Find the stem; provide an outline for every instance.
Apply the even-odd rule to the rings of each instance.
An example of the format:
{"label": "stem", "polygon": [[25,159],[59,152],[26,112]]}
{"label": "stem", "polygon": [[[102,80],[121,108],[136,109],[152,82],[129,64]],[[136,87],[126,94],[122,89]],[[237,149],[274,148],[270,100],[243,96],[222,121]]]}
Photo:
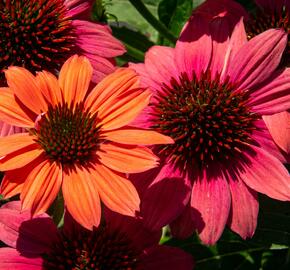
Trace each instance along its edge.
{"label": "stem", "polygon": [[141,0],[129,0],[129,1],[136,9],[162,36],[172,42],[175,43],[177,39],[167,28],[167,27],[158,20],[153,15],[144,4]]}
{"label": "stem", "polygon": [[143,62],[144,60],[144,53],[141,51],[137,49],[126,43],[125,44],[127,50],[127,54],[131,56],[140,62]]}
{"label": "stem", "polygon": [[230,256],[236,255],[241,253],[242,252],[247,252],[249,253],[259,251],[266,250],[266,248],[264,247],[258,247],[260,248],[255,248],[242,250],[229,253],[226,254],[216,255],[213,256],[208,258],[202,259],[196,261],[196,265],[204,263],[210,261],[219,259]]}

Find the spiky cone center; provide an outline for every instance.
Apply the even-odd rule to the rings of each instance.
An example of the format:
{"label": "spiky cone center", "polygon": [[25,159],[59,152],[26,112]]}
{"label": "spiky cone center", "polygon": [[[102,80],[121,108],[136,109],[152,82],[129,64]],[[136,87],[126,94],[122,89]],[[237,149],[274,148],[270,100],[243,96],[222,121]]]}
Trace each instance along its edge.
{"label": "spiky cone center", "polygon": [[2,71],[12,65],[18,66],[22,66],[33,72],[45,69],[54,73],[74,51],[75,43],[75,38],[74,29],[66,7],[63,0],[0,0],[0,32],[1,36],[0,43],[0,63],[1,79],[5,78]]}
{"label": "spiky cone center", "polygon": [[202,74],[199,80],[194,73],[191,81],[185,73],[181,75],[178,82],[173,78],[170,85],[163,85],[163,93],[159,94],[156,99],[156,104],[153,105],[155,109],[153,116],[155,123],[153,127],[163,134],[170,136],[175,140],[175,144],[163,146],[159,149],[160,153],[176,165],[182,169],[192,168],[197,166],[197,169],[210,166],[230,159],[237,154],[241,153],[244,146],[249,144],[252,140],[250,135],[255,128],[254,123],[258,116],[251,112],[251,109],[246,105],[248,97],[247,91],[234,91],[236,87],[227,80],[221,83],[218,75],[212,79],[209,71]]}
{"label": "spiky cone center", "polygon": [[88,110],[84,110],[83,103],[73,104],[69,106],[66,102],[65,104],[59,104],[55,106],[50,106],[47,112],[39,116],[37,120],[35,129],[30,130],[31,134],[35,136],[35,140],[43,149],[49,158],[53,161],[59,162],[62,164],[83,164],[89,161],[98,149],[100,141],[99,131],[100,129],[100,125],[96,114],[92,115]]}
{"label": "spiky cone center", "polygon": [[270,11],[263,11],[260,9],[257,10],[256,13],[251,14],[250,19],[246,22],[245,26],[248,39],[250,39],[258,35],[267,30],[274,28],[282,28],[288,35],[288,42],[286,47],[281,61],[283,66],[290,66],[290,37],[289,39],[290,30],[289,11],[287,7],[283,6],[282,10],[278,11],[279,10],[273,10],[271,14]]}
{"label": "spiky cone center", "polygon": [[64,234],[62,234],[58,241],[52,249],[50,253],[43,255],[44,263],[43,265],[45,270],[126,270],[131,270],[135,269],[139,261],[140,250],[138,252],[126,235],[118,232],[109,231],[106,227],[100,227],[90,232],[84,231],[73,236],[74,240]]}

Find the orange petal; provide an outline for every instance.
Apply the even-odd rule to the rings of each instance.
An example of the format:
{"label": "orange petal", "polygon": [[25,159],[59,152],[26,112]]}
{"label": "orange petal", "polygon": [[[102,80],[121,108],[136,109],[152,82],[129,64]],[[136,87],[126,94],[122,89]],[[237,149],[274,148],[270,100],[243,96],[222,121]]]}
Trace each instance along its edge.
{"label": "orange petal", "polygon": [[59,83],[63,93],[64,100],[69,104],[73,101],[77,103],[83,100],[88,90],[89,84],[91,80],[93,70],[91,65],[89,61],[86,57],[82,56],[74,55],[67,60],[62,67],[60,71],[59,78]]}
{"label": "orange petal", "polygon": [[19,133],[4,137],[0,137],[0,157],[11,153],[25,147],[30,145],[35,144],[35,143],[32,136],[31,136],[27,133]]}
{"label": "orange petal", "polygon": [[91,92],[86,100],[85,107],[90,108],[92,112],[101,110],[105,110],[110,107],[113,101],[117,96],[130,89],[136,89],[139,85],[139,78],[134,70],[126,68],[119,68],[114,72],[106,77],[99,83],[97,85]]}
{"label": "orange petal", "polygon": [[25,147],[5,156],[0,159],[0,171],[4,171],[17,169],[22,167],[28,164],[37,158],[44,154],[43,150],[38,148],[40,147],[36,143]]}
{"label": "orange petal", "polygon": [[27,70],[25,68],[12,66],[8,68],[5,72],[6,77],[9,87],[17,97],[24,105],[37,114],[47,111],[47,104],[41,92],[41,90],[38,86],[35,77]]}
{"label": "orange petal", "polygon": [[174,141],[171,137],[163,135],[155,131],[137,128],[131,127],[123,127],[125,128],[115,129],[117,130],[104,131],[101,135],[105,137],[104,138],[114,142],[125,144],[131,144],[136,145],[141,144],[145,145],[162,144],[172,144],[175,142]]}
{"label": "orange petal", "polygon": [[48,160],[44,160],[34,168],[28,176],[25,182],[20,196],[22,203],[22,210],[31,209],[32,216],[39,214],[44,213],[49,207],[55,199],[60,189],[62,181],[62,169],[57,163],[53,162],[52,163]]}
{"label": "orange petal", "polygon": [[95,169],[94,174],[96,178],[95,182],[98,187],[99,194],[101,199],[106,206],[113,211],[117,212],[121,214],[131,216],[135,216],[137,211],[139,211],[140,200],[137,192],[134,186],[130,181],[123,177],[119,174],[114,172],[102,165],[98,163],[94,165]]}
{"label": "orange petal", "polygon": [[137,173],[145,171],[153,168],[158,166],[158,159],[152,152],[152,151],[145,147],[139,146],[135,146],[123,145],[112,143],[106,144],[101,144],[100,149],[97,153],[100,159],[101,163],[114,170],[125,173]]}
{"label": "orange petal", "polygon": [[14,181],[10,181],[10,178],[5,175],[1,182],[0,193],[6,199],[10,198],[20,193],[22,189],[24,184],[24,180],[20,178],[13,178],[15,179]]}
{"label": "orange petal", "polygon": [[34,127],[34,123],[28,115],[19,105],[15,100],[15,97],[12,91],[8,88],[0,88],[0,119],[5,122],[10,123],[8,124],[23,127]]}
{"label": "orange petal", "polygon": [[100,199],[98,194],[98,190],[94,179],[92,179],[96,177],[84,168],[76,167],[68,171],[69,170],[63,171],[63,184],[62,188],[65,204],[69,212],[75,220],[87,229],[92,230],[94,225],[96,228],[100,222],[101,212]]}
{"label": "orange petal", "polygon": [[43,95],[49,104],[55,105],[59,103],[62,103],[62,95],[60,87],[57,79],[54,75],[49,72],[45,71],[41,71],[43,72],[38,72],[36,76],[36,82],[38,86],[41,90]]}
{"label": "orange petal", "polygon": [[111,108],[108,111],[100,113],[99,116],[100,117],[103,130],[110,130],[119,128],[124,126],[128,124],[134,120],[138,115],[148,104],[152,93],[148,90],[133,90],[116,100],[111,104]]}
{"label": "orange petal", "polygon": [[0,193],[1,194],[6,198],[12,197],[13,196],[21,192],[22,188],[27,177],[36,166],[43,161],[43,157],[38,157],[40,158],[37,158],[33,161],[25,166],[18,169],[6,171],[3,179],[1,184]]}

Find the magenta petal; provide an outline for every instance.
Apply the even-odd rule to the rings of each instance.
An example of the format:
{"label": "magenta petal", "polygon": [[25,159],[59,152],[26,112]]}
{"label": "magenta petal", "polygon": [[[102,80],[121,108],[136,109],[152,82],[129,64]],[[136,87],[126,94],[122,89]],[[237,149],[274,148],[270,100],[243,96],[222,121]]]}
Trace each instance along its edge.
{"label": "magenta petal", "polygon": [[[185,209],[180,216],[171,223],[170,224],[170,229],[172,236],[176,238],[185,239],[191,236],[194,232],[196,228],[195,223],[192,218],[193,215],[196,210],[191,207],[189,203]],[[204,223],[203,225],[199,227],[204,227]]]}
{"label": "magenta petal", "polygon": [[93,71],[92,80],[94,83],[98,83],[107,75],[113,72],[116,68],[111,59],[107,59],[99,56],[86,53],[83,53],[84,56],[88,57],[89,60],[93,67]]}
{"label": "magenta petal", "polygon": [[76,30],[77,37],[77,44],[84,52],[96,55],[107,58],[111,58],[122,54],[126,51],[124,45],[112,35],[110,30],[108,26],[102,24],[79,20],[73,20],[72,23]]}
{"label": "magenta petal", "polygon": [[144,249],[158,244],[161,237],[161,230],[151,231],[144,227],[142,219],[134,217],[125,216],[117,213],[105,208],[104,213],[106,224],[108,224],[108,228],[112,231],[112,234],[117,231],[126,234],[127,236],[132,242],[135,247],[140,249],[140,251]]}
{"label": "magenta petal", "polygon": [[43,261],[41,257],[31,258],[25,257],[19,253],[19,252],[14,249],[10,248],[1,248],[0,251],[0,270],[43,270],[42,265]]}
{"label": "magenta petal", "polygon": [[229,178],[229,185],[231,193],[232,202],[231,207],[228,223],[230,227],[233,231],[237,233],[244,239],[252,237],[255,231],[257,224],[257,219],[259,207],[257,193],[249,188],[241,181],[237,179],[233,179],[230,175]]}
{"label": "magenta petal", "polygon": [[145,250],[145,254],[141,258],[140,267],[137,267],[137,270],[178,270],[192,270],[194,265],[193,259],[191,255],[178,248],[166,246],[156,246],[149,249]]}
{"label": "magenta petal", "polygon": [[284,151],[288,154],[290,154],[290,113],[286,111],[284,112],[278,113],[273,115],[265,116],[263,118],[276,144]]}
{"label": "magenta petal", "polygon": [[144,219],[144,225],[148,228],[153,230],[157,230],[161,228],[172,221],[181,214],[189,200],[190,196],[190,186],[187,179],[184,179],[179,171],[169,164],[164,165],[155,179],[153,183],[150,184],[148,188],[145,192],[142,198],[141,207],[141,215]]}
{"label": "magenta petal", "polygon": [[242,166],[239,171],[239,174],[241,178],[247,185],[253,189],[270,197],[276,199],[283,201],[290,200],[290,179],[289,174],[287,170],[280,161],[262,149],[258,147],[251,145],[252,151],[244,152],[246,158]]}
{"label": "magenta petal", "polygon": [[202,71],[206,71],[209,66],[211,58],[212,52],[212,40],[209,34],[209,25],[207,20],[200,14],[196,14],[191,17],[184,27],[182,32],[176,44],[175,53],[175,59],[178,69],[179,73],[184,72],[188,75],[189,79],[192,79],[193,70],[196,74],[198,78]]}
{"label": "magenta petal", "polygon": [[[1,207],[0,212],[0,240],[2,241],[9,246],[16,248],[17,242],[19,235],[19,228],[21,225],[21,223],[29,219],[30,219],[30,214],[27,212],[19,215],[19,211],[11,209],[10,210],[9,205],[6,209],[6,207]],[[15,205],[16,209],[17,205]]]}
{"label": "magenta petal", "polygon": [[245,44],[237,53],[229,65],[228,70],[228,74],[233,82],[239,82],[239,88],[246,89],[252,88],[262,82],[270,76],[275,70],[280,62],[281,57],[286,45],[287,41],[287,37],[286,33],[282,30],[278,29],[271,29],[258,35]]}
{"label": "magenta petal", "polygon": [[[204,244],[212,245],[215,244],[220,237],[223,231],[227,221],[230,209],[231,200],[230,193],[227,181],[222,176],[208,177],[204,171],[204,175],[202,176],[194,182],[192,191],[191,200],[191,206],[198,211],[194,214],[192,218],[195,223],[199,233],[200,238]],[[202,228],[201,226],[204,222],[204,227]]]}
{"label": "magenta petal", "polygon": [[29,211],[25,211],[21,213],[17,210],[6,208],[0,208],[0,240],[12,247],[16,248],[20,251],[24,253],[29,253],[40,254],[46,251],[50,250],[51,244],[56,240],[57,234],[57,229],[53,222],[51,218],[44,214],[32,219]]}

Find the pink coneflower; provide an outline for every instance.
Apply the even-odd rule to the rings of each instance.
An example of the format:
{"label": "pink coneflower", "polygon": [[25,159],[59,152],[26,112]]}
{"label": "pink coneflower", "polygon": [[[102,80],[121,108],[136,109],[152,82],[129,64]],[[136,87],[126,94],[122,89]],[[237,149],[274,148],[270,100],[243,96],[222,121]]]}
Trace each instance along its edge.
{"label": "pink coneflower", "polygon": [[49,1],[41,0],[0,0],[0,66],[2,85],[4,80],[4,75],[2,71],[12,65],[25,67],[32,72],[43,70],[47,70],[55,74],[60,68],[66,59],[76,53],[82,54],[88,57],[93,65],[94,71],[93,78],[94,82],[100,81],[106,74],[110,73],[115,69],[111,59],[125,52],[124,46],[116,39],[112,36],[110,28],[106,25],[92,22],[82,19],[86,13],[88,15],[94,1],[90,0],[53,0]]}
{"label": "pink coneflower", "polygon": [[20,213],[20,204],[17,202],[12,202],[4,205],[0,210],[0,240],[11,247],[0,248],[0,270],[14,269],[23,270],[39,270],[76,269],[80,270],[91,269],[122,270],[174,270],[178,269],[183,270],[191,270],[193,267],[193,260],[191,256],[178,248],[158,245],[161,233],[161,231],[151,232],[144,228],[141,221],[123,216],[117,216],[113,214],[107,215],[106,224],[94,229],[93,231],[88,231],[76,224],[67,215],[62,229],[57,229],[50,217],[44,214],[33,219],[32,220],[27,212]]}
{"label": "pink coneflower", "polygon": [[[219,17],[208,22],[200,14],[192,16],[184,28],[175,48],[155,46],[148,51],[145,58],[145,64],[131,65],[142,75],[142,84],[151,87],[154,96],[148,109],[135,121],[136,126],[153,127],[160,132],[173,138],[176,143],[155,149],[164,159],[162,169],[148,173],[144,177],[153,181],[143,196],[143,204],[148,204],[156,208],[165,208],[160,222],[160,226],[172,221],[175,215],[180,214],[189,200],[190,205],[178,220],[188,220],[181,224],[182,229],[178,228],[179,221],[174,223],[173,232],[198,230],[201,240],[207,244],[213,244],[218,240],[226,224],[244,238],[251,237],[255,232],[258,210],[257,191],[276,199],[281,200],[290,200],[290,181],[288,173],[281,161],[285,161],[272,140],[261,116],[280,112],[289,109],[290,105],[289,85],[290,81],[290,69],[276,70],[287,42],[287,36],[284,31],[272,29],[248,41],[242,21],[237,24],[231,38],[224,39],[225,29],[221,27]],[[186,192],[180,195],[177,189],[168,188],[167,193],[161,179],[182,179],[187,187],[192,185],[191,200]],[[166,204],[162,202],[169,192],[179,208],[168,209]],[[150,201],[146,194],[152,192],[157,194],[156,189],[161,191],[158,196],[152,196]],[[167,204],[171,206],[175,203],[170,200]],[[191,230],[186,230],[187,225],[191,226]]]}

